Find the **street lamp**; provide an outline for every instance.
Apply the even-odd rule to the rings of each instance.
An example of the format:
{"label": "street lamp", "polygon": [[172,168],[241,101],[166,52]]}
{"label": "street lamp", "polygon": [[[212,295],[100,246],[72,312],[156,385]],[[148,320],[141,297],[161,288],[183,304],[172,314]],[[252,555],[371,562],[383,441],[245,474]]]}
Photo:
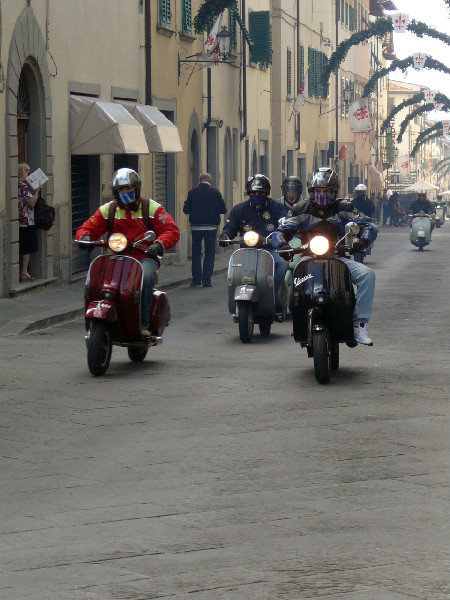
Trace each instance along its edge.
{"label": "street lamp", "polygon": [[[181,72],[181,65],[187,63],[216,64],[219,62],[225,62],[230,55],[231,45],[231,34],[227,29],[224,25],[216,37],[216,46],[210,53],[210,58],[202,59],[204,58],[199,58],[195,59],[194,57],[199,56],[198,54],[191,55],[182,60],[178,54],[178,78],[180,78]],[[216,47],[218,51],[214,51]]]}
{"label": "street lamp", "polygon": [[354,96],[354,91],[352,86],[348,85],[343,91],[344,101],[345,104],[349,104],[349,103],[353,102]]}

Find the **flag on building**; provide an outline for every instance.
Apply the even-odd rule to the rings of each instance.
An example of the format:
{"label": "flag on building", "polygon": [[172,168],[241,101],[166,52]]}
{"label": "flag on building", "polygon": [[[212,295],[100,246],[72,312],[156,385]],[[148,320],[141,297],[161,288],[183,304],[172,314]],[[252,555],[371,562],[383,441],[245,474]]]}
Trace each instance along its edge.
{"label": "flag on building", "polygon": [[397,166],[399,170],[399,174],[400,178],[406,177],[409,173],[409,155],[405,155],[399,156],[397,160]]}
{"label": "flag on building", "polygon": [[299,112],[300,108],[304,106],[306,100],[305,89],[306,72],[304,76],[304,78],[300,86],[297,97],[294,102],[292,110],[295,115],[299,114]]}
{"label": "flag on building", "polygon": [[349,108],[349,115],[350,125],[352,132],[357,133],[370,131],[372,128],[372,124],[370,116],[368,102],[368,98],[361,98],[351,104]]}
{"label": "flag on building", "polygon": [[435,98],[437,92],[433,90],[425,90],[424,93],[425,100],[430,103],[433,102],[434,102]]}
{"label": "flag on building", "polygon": [[213,25],[206,38],[203,49],[201,53],[197,54],[198,60],[210,60],[216,63],[221,62],[221,58],[219,56],[219,49],[218,45],[217,36],[222,27],[223,17],[223,13],[221,13]]}
{"label": "flag on building", "polygon": [[413,65],[415,69],[419,70],[423,70],[426,60],[428,56],[427,54],[419,52],[420,53],[414,53],[412,54],[413,58]]}

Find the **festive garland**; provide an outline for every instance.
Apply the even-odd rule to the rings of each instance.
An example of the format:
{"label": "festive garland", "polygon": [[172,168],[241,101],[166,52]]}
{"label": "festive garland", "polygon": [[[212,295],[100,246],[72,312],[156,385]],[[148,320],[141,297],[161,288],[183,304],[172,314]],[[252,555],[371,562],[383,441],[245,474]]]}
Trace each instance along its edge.
{"label": "festive garland", "polygon": [[[390,66],[379,70],[374,73],[365,86],[362,93],[362,97],[368,97],[370,93],[374,91],[376,82],[381,78],[385,76],[389,73],[398,69],[402,70],[404,73],[408,67],[413,66],[414,62],[413,57],[411,56],[401,60],[397,59],[393,60]],[[436,70],[449,74],[450,74],[450,68],[441,62],[434,59],[429,56],[425,59],[424,68]]]}
{"label": "festive garland", "polygon": [[[331,73],[337,69],[347,55],[351,47],[366,41],[372,37],[376,36],[380,38],[384,37],[389,32],[394,31],[392,20],[381,18],[370,24],[366,30],[357,32],[339,44],[334,53],[333,52],[325,69],[322,75],[322,83],[326,85],[330,77]],[[426,35],[444,42],[445,44],[450,45],[450,36],[438,31],[421,22],[414,19],[407,25],[407,30],[413,32],[419,37]]]}
{"label": "festive garland", "polygon": [[[430,111],[434,109],[434,103],[433,102],[423,105],[419,106],[405,117],[400,126],[400,130],[397,138],[397,142],[401,142],[403,138],[403,135],[407,127],[409,122],[419,115]],[[450,102],[446,102],[443,106],[441,110],[448,112],[450,109]]]}
{"label": "festive garland", "polygon": [[204,0],[198,11],[198,12],[193,21],[194,31],[198,34],[207,31],[209,24],[215,20],[225,9],[233,9],[238,12],[237,0]]}
{"label": "festive garland", "polygon": [[446,157],[437,163],[436,167],[434,169],[435,173],[437,174],[441,171],[445,169],[449,169],[450,167],[450,157]]}
{"label": "festive garland", "polygon": [[399,112],[405,108],[410,105],[416,104],[423,100],[424,100],[424,92],[419,92],[412,97],[404,101],[400,104],[394,107],[391,112],[382,123],[381,129],[380,133],[382,134],[390,125],[391,121]]}
{"label": "festive garland", "polygon": [[442,122],[439,122],[434,125],[423,131],[417,136],[415,144],[410,154],[411,157],[414,157],[417,151],[420,146],[443,134]]}
{"label": "festive garland", "polygon": [[[393,108],[392,110],[382,123],[380,133],[382,134],[390,125],[393,118],[402,110],[408,106],[412,105],[417,104],[425,99],[424,92],[421,91],[410,98],[405,100],[401,103]],[[435,97],[435,102],[439,102],[445,104],[450,103],[450,99],[444,94],[438,92]]]}

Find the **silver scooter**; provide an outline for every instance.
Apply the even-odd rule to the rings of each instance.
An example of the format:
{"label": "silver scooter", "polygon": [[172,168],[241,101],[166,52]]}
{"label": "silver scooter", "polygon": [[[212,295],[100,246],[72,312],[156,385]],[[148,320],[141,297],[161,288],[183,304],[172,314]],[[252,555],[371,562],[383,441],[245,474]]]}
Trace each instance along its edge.
{"label": "silver scooter", "polygon": [[419,251],[423,251],[424,247],[430,244],[431,240],[432,217],[423,211],[421,211],[417,214],[409,215],[411,222],[410,240],[411,244],[419,248]]}
{"label": "silver scooter", "polygon": [[235,240],[229,240],[229,244],[238,243],[243,246],[233,252],[229,260],[228,275],[228,308],[234,320],[239,326],[239,337],[244,344],[252,341],[255,323],[259,325],[261,335],[269,335],[273,321],[281,322],[285,319],[289,301],[287,285],[284,280],[276,298],[274,290],[274,282],[275,262],[272,255],[264,247],[272,247],[269,239],[259,235],[253,231],[247,231],[242,238]]}

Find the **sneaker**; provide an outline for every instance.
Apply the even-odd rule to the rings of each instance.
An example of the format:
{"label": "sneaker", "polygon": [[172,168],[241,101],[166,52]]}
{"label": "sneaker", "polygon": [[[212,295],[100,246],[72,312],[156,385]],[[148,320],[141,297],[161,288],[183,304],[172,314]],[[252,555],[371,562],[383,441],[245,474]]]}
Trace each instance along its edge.
{"label": "sneaker", "polygon": [[353,325],[354,327],[354,335],[355,341],[361,344],[370,346],[374,345],[372,339],[368,336],[367,332],[366,325],[363,321],[355,321]]}
{"label": "sneaker", "polygon": [[152,337],[150,336],[152,335],[151,333],[147,328],[143,328],[142,330],[141,328],[141,337],[146,338]]}

